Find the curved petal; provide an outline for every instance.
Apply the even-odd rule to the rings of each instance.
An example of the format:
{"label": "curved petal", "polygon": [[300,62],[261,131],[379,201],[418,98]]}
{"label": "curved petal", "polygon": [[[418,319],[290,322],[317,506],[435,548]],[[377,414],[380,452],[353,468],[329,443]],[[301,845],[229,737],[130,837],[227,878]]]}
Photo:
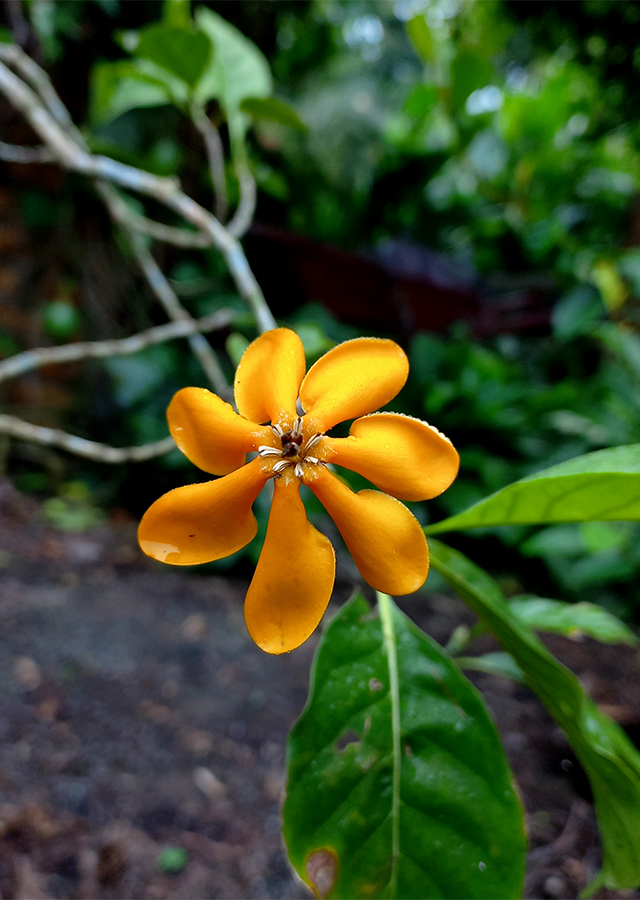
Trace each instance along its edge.
{"label": "curved petal", "polygon": [[260,423],[270,421],[274,423],[293,419],[297,416],[296,407],[298,391],[306,369],[304,349],[301,340],[295,332],[285,328],[279,328],[264,333],[251,343],[243,355],[236,371],[234,389],[236,405],[241,415],[250,420]]}
{"label": "curved petal", "polygon": [[243,465],[247,453],[257,449],[259,445],[272,443],[273,433],[270,428],[257,425],[237,414],[230,405],[205,388],[186,387],[175,394],[167,410],[167,416],[170,432],[179,448],[191,462],[204,471],[217,475],[225,475]]}
{"label": "curved petal", "polygon": [[264,546],[245,601],[245,620],[249,633],[257,645],[266,652],[279,654],[290,651],[301,645],[312,633],[320,622],[331,596],[335,575],[335,554],[329,540],[311,525],[299,494],[299,483],[296,479],[288,480],[282,478],[275,481],[273,501]]}
{"label": "curved petal", "polygon": [[381,592],[398,595],[410,593],[418,589],[425,581],[429,567],[429,557],[426,539],[419,522],[402,503],[389,495],[366,489],[356,494],[324,467],[316,466],[305,477],[305,481],[334,520],[361,574],[370,585]]}
{"label": "curved petal", "polygon": [[300,388],[300,398],[306,413],[318,432],[324,432],[340,422],[358,417],[374,411],[391,400],[402,388],[408,376],[409,364],[406,355],[400,346],[390,340],[374,338],[359,338],[340,344],[321,357],[311,368],[304,379]]}
{"label": "curved petal", "polygon": [[250,507],[270,475],[260,458],[224,477],[202,484],[189,485],[172,490],[155,501],[142,518],[138,531],[138,541],[144,553],[160,561],[176,565],[195,565],[223,558],[239,550],[252,540],[257,530],[257,524]]}
{"label": "curved petal", "polygon": [[431,499],[446,490],[456,477],[459,467],[459,456],[449,439],[423,421],[395,413],[379,413],[357,419],[351,427],[349,438],[325,437],[322,442],[326,460],[359,473],[385,492],[397,498],[411,501]]}

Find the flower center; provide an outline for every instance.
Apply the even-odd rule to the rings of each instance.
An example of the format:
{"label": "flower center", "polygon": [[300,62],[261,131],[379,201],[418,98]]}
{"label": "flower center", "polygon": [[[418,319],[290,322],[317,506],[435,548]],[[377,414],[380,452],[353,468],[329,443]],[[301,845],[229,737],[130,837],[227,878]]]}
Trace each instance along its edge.
{"label": "flower center", "polygon": [[272,475],[277,478],[285,471],[292,468],[296,477],[301,478],[304,465],[325,465],[321,460],[309,453],[317,445],[324,435],[317,433],[305,440],[303,430],[303,418],[298,416],[289,430],[279,425],[271,425],[272,430],[280,442],[281,448],[264,445],[258,447],[258,455],[265,458],[271,457],[279,459],[272,467]]}

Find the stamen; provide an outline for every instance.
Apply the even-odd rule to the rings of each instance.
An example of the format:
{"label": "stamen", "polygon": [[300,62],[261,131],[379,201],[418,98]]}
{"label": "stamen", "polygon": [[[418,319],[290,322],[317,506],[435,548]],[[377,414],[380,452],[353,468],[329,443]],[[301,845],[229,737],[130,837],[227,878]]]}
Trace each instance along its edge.
{"label": "stamen", "polygon": [[291,430],[291,435],[293,440],[298,444],[297,438],[302,436],[302,417],[297,417],[295,421]]}
{"label": "stamen", "polygon": [[301,463],[297,463],[294,469],[294,473],[296,477],[301,478],[302,478],[303,472],[303,468]]}
{"label": "stamen", "polygon": [[272,424],[271,427],[276,436],[281,439],[282,437],[285,433],[284,429],[279,425],[277,424]]}
{"label": "stamen", "polygon": [[314,435],[308,440],[304,449],[305,454],[318,444],[317,443],[325,436],[323,434],[319,433]]}
{"label": "stamen", "polygon": [[272,473],[277,476],[293,464],[287,460],[281,460],[273,466]]}
{"label": "stamen", "polygon": [[267,445],[260,445],[258,448],[258,452],[259,456],[264,457],[282,457],[284,451],[277,449]]}

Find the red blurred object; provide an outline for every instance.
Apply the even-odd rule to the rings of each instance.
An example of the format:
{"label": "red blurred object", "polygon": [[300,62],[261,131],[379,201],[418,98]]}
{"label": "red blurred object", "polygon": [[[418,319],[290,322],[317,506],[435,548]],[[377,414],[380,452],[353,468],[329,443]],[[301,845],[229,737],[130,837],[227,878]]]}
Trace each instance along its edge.
{"label": "red blurred object", "polygon": [[370,253],[346,251],[276,227],[254,223],[245,241],[248,259],[275,315],[286,315],[302,304],[314,301],[321,303],[340,320],[366,330],[407,334],[420,330],[441,331],[454,322],[464,320],[475,337],[534,329],[547,330],[550,324],[551,302],[547,291],[528,288],[490,291],[477,274],[436,251],[402,239],[390,239]]}

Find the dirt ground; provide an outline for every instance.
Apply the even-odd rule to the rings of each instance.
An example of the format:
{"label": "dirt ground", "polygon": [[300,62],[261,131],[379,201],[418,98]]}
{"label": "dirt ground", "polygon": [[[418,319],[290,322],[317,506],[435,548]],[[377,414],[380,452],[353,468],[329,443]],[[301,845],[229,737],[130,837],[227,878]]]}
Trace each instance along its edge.
{"label": "dirt ground", "polygon": [[[56,531],[43,523],[37,503],[17,493],[6,480],[0,484],[0,894],[1,900],[169,898],[306,898],[310,894],[289,870],[280,839],[280,816],[286,734],[304,705],[315,638],[293,654],[275,658],[258,651],[246,634],[241,610],[246,582],[184,572],[147,561],[136,548],[134,522],[120,521],[78,535]],[[500,678],[473,676],[487,698],[499,726],[527,808],[531,848],[525,896],[532,898],[574,898],[596,872],[600,850],[587,784],[563,736],[529,691]],[[635,650],[555,639],[551,646],[636,740],[640,735],[640,658]],[[466,614],[461,602],[444,596],[420,596],[400,605],[437,640],[444,640]],[[597,896],[639,898],[640,892],[601,892]],[[351,586],[343,583],[336,591],[339,603],[348,596]]]}

